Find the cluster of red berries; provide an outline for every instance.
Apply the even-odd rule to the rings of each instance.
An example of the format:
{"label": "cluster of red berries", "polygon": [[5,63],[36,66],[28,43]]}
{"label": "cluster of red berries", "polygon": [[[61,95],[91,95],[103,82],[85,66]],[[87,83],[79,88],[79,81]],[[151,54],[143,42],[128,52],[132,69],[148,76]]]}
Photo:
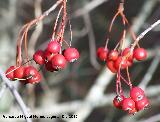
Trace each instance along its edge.
{"label": "cluster of red berries", "polygon": [[[80,56],[78,51],[76,48],[72,48],[70,47],[62,51],[61,50],[61,46],[59,42],[55,40],[54,41],[50,41],[45,51],[41,50],[38,50],[34,53],[33,58],[33,59],[37,64],[41,65],[45,65],[45,68],[46,70],[51,72],[60,70],[65,68],[67,64],[67,62],[72,62],[76,61],[79,57]],[[17,80],[17,79],[21,81],[26,84],[29,83],[33,84],[34,83],[39,83],[41,80],[41,76],[39,72],[35,67],[31,66],[11,66],[11,67],[7,69],[6,73],[6,77],[10,79],[11,80]]]}
{"label": "cluster of red berries", "polygon": [[106,61],[106,64],[108,68],[109,68],[111,72],[115,73],[117,72],[119,68],[124,69],[128,67],[132,66],[134,58],[135,59],[138,61],[141,61],[146,59],[147,57],[147,51],[143,48],[137,48],[132,51],[131,52],[131,48],[128,47],[121,51],[113,50],[109,51],[109,50],[103,47],[99,47],[101,48],[98,48],[97,53],[98,58],[102,61]]}
{"label": "cluster of red berries", "polygon": [[62,51],[61,50],[61,45],[57,40],[53,40],[49,42],[47,47],[45,51],[41,50],[36,51],[34,55],[33,54],[33,59],[37,64],[41,65],[45,65],[45,69],[51,72],[61,70],[59,69],[64,69],[66,67],[67,63],[68,62],[72,62],[76,61],[79,57],[80,56],[78,50],[76,48],[72,48],[70,47]]}
{"label": "cluster of red berries", "polygon": [[11,80],[14,81],[12,80],[17,80],[17,79],[23,83],[25,84],[29,83],[33,84],[35,83],[39,83],[41,79],[41,75],[40,74],[36,68],[32,66],[12,66],[8,68],[6,72],[6,77]]}
{"label": "cluster of red berries", "polygon": [[114,98],[113,103],[113,104],[116,108],[121,109],[124,111],[126,111],[130,114],[134,114],[139,111],[143,110],[149,107],[149,101],[145,95],[143,90],[142,89],[138,87],[135,87],[131,89],[130,92],[130,97],[127,98],[123,95],[118,95]]}

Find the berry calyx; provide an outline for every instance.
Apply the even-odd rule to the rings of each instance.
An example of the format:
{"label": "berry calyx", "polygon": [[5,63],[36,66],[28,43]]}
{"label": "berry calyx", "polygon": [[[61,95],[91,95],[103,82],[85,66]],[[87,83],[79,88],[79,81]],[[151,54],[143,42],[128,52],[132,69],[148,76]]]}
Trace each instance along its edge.
{"label": "berry calyx", "polygon": [[64,69],[66,66],[66,62],[67,64],[65,57],[63,55],[59,54],[55,55],[52,59],[52,67],[55,69]]}
{"label": "berry calyx", "polygon": [[136,48],[134,51],[133,56],[134,54],[134,58],[138,61],[141,61],[146,59],[147,57],[147,51],[143,48]]}
{"label": "berry calyx", "polygon": [[50,41],[47,48],[48,51],[55,54],[59,53],[61,49],[61,45],[56,41],[58,40],[52,40],[54,41]]}
{"label": "berry calyx", "polygon": [[45,63],[44,56],[44,51],[40,50],[38,50],[34,53],[33,58],[33,59],[37,64],[42,65]]}
{"label": "berry calyx", "polygon": [[77,49],[75,48],[67,48],[64,52],[64,56],[68,62],[72,62],[76,61],[79,57],[79,53]]}
{"label": "berry calyx", "polygon": [[102,61],[106,61],[108,53],[108,49],[106,49],[103,47],[99,47],[97,51],[97,57]]}
{"label": "berry calyx", "polygon": [[7,78],[11,80],[14,80],[14,72],[15,66],[10,66],[6,71],[5,73]]}
{"label": "berry calyx", "polygon": [[144,92],[141,88],[137,87],[133,87],[130,91],[130,97],[136,102],[142,99],[143,99],[144,95],[145,96]]}

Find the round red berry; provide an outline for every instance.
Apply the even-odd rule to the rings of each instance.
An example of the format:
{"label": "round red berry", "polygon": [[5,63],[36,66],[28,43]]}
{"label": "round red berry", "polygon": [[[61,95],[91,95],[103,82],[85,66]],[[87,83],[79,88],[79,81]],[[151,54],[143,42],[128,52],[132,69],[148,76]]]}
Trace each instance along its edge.
{"label": "round red berry", "polygon": [[16,67],[16,70],[14,72],[14,78],[20,79],[24,77],[24,67],[22,66],[18,67]]}
{"label": "round red berry", "polygon": [[108,68],[112,73],[116,73],[117,71],[117,70],[114,66],[114,61],[107,60],[106,64]]}
{"label": "round red berry", "polygon": [[14,74],[15,66],[11,66],[6,70],[6,74],[5,72],[7,78],[11,80],[14,80]]}
{"label": "round red berry", "polygon": [[128,47],[129,48],[125,48],[122,52],[122,56],[126,56],[127,60],[129,61],[133,61],[133,52],[129,51],[132,50]]}
{"label": "round red berry", "polygon": [[119,56],[118,51],[114,50],[111,50],[108,55],[108,59],[114,61],[116,61],[118,58],[118,54]]}
{"label": "round red berry", "polygon": [[133,114],[133,115],[137,113],[137,109],[135,107],[134,109],[128,110],[128,114]]}
{"label": "round red berry", "polygon": [[122,107],[122,103],[125,97],[122,95],[118,95],[114,98],[113,103],[113,105],[117,108],[121,109]]}
{"label": "round red berry", "polygon": [[38,50],[34,53],[33,58],[33,59],[37,64],[42,65],[46,62],[45,61],[44,58],[45,60],[44,55],[44,51],[40,50]]}
{"label": "round red berry", "polygon": [[56,69],[64,69],[65,68],[67,63],[66,60],[64,56],[60,54],[55,55],[52,59],[52,67]]}
{"label": "round red berry", "polygon": [[105,47],[100,47],[99,49],[98,47],[97,53],[97,57],[102,61],[106,61],[108,53],[108,49],[103,48]]}
{"label": "round red berry", "polygon": [[26,68],[25,66],[24,74],[24,78],[26,78],[26,81],[25,82],[33,84],[35,83],[39,83],[41,80],[41,76],[39,72],[38,73],[37,69],[32,66],[27,66]]}
{"label": "round red berry", "polygon": [[144,98],[136,102],[136,108],[138,111],[142,110],[146,108],[148,108],[149,104],[149,100],[145,97],[142,97]]}
{"label": "round red berry", "polygon": [[135,59],[139,61],[145,60],[147,57],[147,51],[143,48],[137,48],[135,49],[133,54]]}
{"label": "round red berry", "polygon": [[50,61],[45,64],[45,69],[48,71],[53,72],[58,70],[52,67],[52,62]]}
{"label": "round red berry", "polygon": [[119,68],[123,69],[127,68],[128,64],[127,65],[127,60],[121,56],[120,55],[116,61],[115,61],[114,66],[118,71]]}
{"label": "round red berry", "polygon": [[130,91],[130,96],[135,102],[140,100],[143,99],[144,95],[145,96],[144,92],[141,88],[137,87],[133,87]]}
{"label": "round red berry", "polygon": [[44,57],[45,63],[46,63],[50,61],[51,61],[51,60],[53,57],[55,55],[47,50],[46,49],[44,53]]}
{"label": "round red berry", "polygon": [[136,109],[135,108],[135,102],[130,98],[125,98],[122,103],[122,110],[127,111]]}
{"label": "round red berry", "polygon": [[50,41],[47,48],[48,51],[55,54],[59,53],[61,49],[61,45],[55,40],[51,41]]}
{"label": "round red berry", "polygon": [[66,50],[65,48],[64,55],[64,56],[68,62],[73,62],[78,59],[80,55],[79,54],[78,50],[75,48],[67,48]]}

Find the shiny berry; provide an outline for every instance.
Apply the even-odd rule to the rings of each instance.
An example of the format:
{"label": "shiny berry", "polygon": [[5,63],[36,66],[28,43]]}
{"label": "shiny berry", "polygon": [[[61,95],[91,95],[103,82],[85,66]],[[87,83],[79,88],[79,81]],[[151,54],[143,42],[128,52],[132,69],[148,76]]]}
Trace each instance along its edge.
{"label": "shiny berry", "polygon": [[144,95],[145,96],[144,92],[141,88],[137,87],[133,87],[130,91],[130,96],[135,102],[140,100],[143,99]]}
{"label": "shiny berry", "polygon": [[130,48],[125,48],[122,52],[122,56],[126,56],[127,60],[132,61],[133,59],[133,52],[130,52]]}
{"label": "shiny berry", "polygon": [[125,98],[122,103],[122,110],[127,111],[136,109],[135,108],[135,102],[130,98]]}
{"label": "shiny berry", "polygon": [[137,109],[136,108],[132,108],[134,109],[128,110],[128,114],[133,114],[133,115],[137,113]]}
{"label": "shiny berry", "polygon": [[24,78],[26,78],[26,82],[29,83],[34,84],[35,83],[39,83],[41,80],[41,76],[39,72],[38,73],[37,69],[32,66],[29,66],[25,68],[24,74]]}
{"label": "shiny berry", "polygon": [[7,78],[11,80],[14,80],[14,72],[15,66],[11,66],[6,70],[6,74],[5,72]]}
{"label": "shiny berry", "polygon": [[45,64],[45,68],[46,70],[51,72],[58,71],[58,70],[52,67],[52,62],[50,61]]}
{"label": "shiny berry", "polygon": [[61,49],[61,45],[55,40],[54,41],[50,41],[47,48],[48,51],[55,54],[59,53]]}
{"label": "shiny berry", "polygon": [[77,49],[75,48],[67,48],[64,52],[64,56],[68,62],[73,62],[79,58],[79,53]]}
{"label": "shiny berry", "polygon": [[114,61],[116,61],[118,58],[118,54],[119,56],[118,51],[114,50],[111,50],[108,55],[108,59]]}
{"label": "shiny berry", "polygon": [[45,50],[44,54],[44,58],[45,62],[46,63],[50,61],[51,61],[52,57],[53,59],[54,54],[46,50]]}
{"label": "shiny berry", "polygon": [[127,60],[121,56],[119,56],[117,60],[115,62],[114,66],[118,71],[119,68],[123,69],[127,68],[128,64],[127,65]]}
{"label": "shiny berry", "polygon": [[44,51],[40,50],[37,50],[33,56],[33,59],[37,64],[42,65],[45,63],[44,56]]}
{"label": "shiny berry", "polygon": [[60,54],[55,55],[52,59],[52,67],[56,69],[64,69],[65,68],[67,63],[66,60],[64,56]]}
{"label": "shiny berry", "polygon": [[107,60],[106,64],[108,68],[112,73],[116,73],[117,71],[117,70],[114,66],[114,61],[108,60]]}
{"label": "shiny berry", "polygon": [[99,49],[98,47],[97,53],[97,57],[102,61],[106,61],[108,53],[108,49],[103,48],[105,47],[100,47]]}
{"label": "shiny berry", "polygon": [[113,103],[113,105],[117,108],[121,109],[122,107],[122,103],[125,97],[122,95],[118,95],[114,98]]}
{"label": "shiny berry", "polygon": [[139,61],[145,60],[147,57],[147,51],[143,48],[137,48],[135,49],[133,54],[135,59]]}
{"label": "shiny berry", "polygon": [[14,78],[21,79],[24,77],[24,67],[22,66],[19,67],[18,66],[14,72]]}
{"label": "shiny berry", "polygon": [[139,110],[144,110],[142,109],[148,108],[149,104],[149,100],[145,97],[142,97],[144,98],[136,102],[136,108],[139,112]]}

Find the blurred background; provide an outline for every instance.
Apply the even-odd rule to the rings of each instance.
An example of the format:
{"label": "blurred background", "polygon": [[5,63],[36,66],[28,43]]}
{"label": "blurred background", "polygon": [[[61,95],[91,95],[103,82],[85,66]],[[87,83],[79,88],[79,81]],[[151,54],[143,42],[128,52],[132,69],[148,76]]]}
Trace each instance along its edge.
{"label": "blurred background", "polygon": [[[128,115],[127,113],[117,109],[113,106],[112,101],[115,95],[115,75],[110,72],[106,67],[104,62],[99,61],[96,57],[96,49],[101,46],[105,46],[105,37],[108,32],[108,28],[113,16],[116,13],[120,0],[67,0],[67,7],[68,14],[71,19],[71,22],[73,34],[73,39],[72,46],[77,48],[80,52],[81,55],[79,60],[74,63],[68,64],[67,68],[64,70],[56,72],[48,72],[42,68],[41,73],[43,75],[43,79],[41,83],[34,85],[27,85],[25,86],[16,82],[11,83],[16,87],[28,109],[30,114],[48,116],[58,116],[61,118],[48,119],[50,118],[40,119],[34,119],[33,122],[129,122],[160,122],[160,115],[159,111],[160,105],[160,86],[159,82],[160,76],[160,69],[159,65],[160,55],[159,41],[160,35],[160,26],[158,26],[148,33],[140,42],[140,46],[148,50],[148,57],[146,61],[141,62],[137,62],[129,69],[131,78],[133,84],[142,86],[150,100],[150,108],[134,115]],[[57,0],[0,0],[0,67],[4,72],[10,66],[15,64],[16,52],[16,43],[20,29],[25,24],[41,14],[55,4]],[[133,30],[137,36],[160,18],[160,0],[126,0],[124,12]],[[44,49],[49,41],[52,33],[54,23],[59,9],[57,8],[46,17],[29,31],[28,36],[29,40],[28,49],[31,58],[36,49]],[[8,88],[3,88],[4,84],[1,80],[0,89],[4,89],[3,94],[0,94],[0,122],[19,122],[26,121],[23,119],[18,120],[16,119],[4,119],[2,115],[22,114],[22,113],[15,99]],[[111,35],[111,39],[109,43],[109,49],[113,49],[120,37],[123,26],[120,17],[115,21]],[[70,33],[68,24],[65,33],[65,39],[70,41]],[[133,41],[129,34],[127,34],[126,41],[126,45],[131,43]],[[126,91],[126,95],[128,95],[128,88],[124,83],[122,88]],[[73,118],[69,118],[69,114],[74,115]],[[60,117],[64,114],[64,118]]]}

